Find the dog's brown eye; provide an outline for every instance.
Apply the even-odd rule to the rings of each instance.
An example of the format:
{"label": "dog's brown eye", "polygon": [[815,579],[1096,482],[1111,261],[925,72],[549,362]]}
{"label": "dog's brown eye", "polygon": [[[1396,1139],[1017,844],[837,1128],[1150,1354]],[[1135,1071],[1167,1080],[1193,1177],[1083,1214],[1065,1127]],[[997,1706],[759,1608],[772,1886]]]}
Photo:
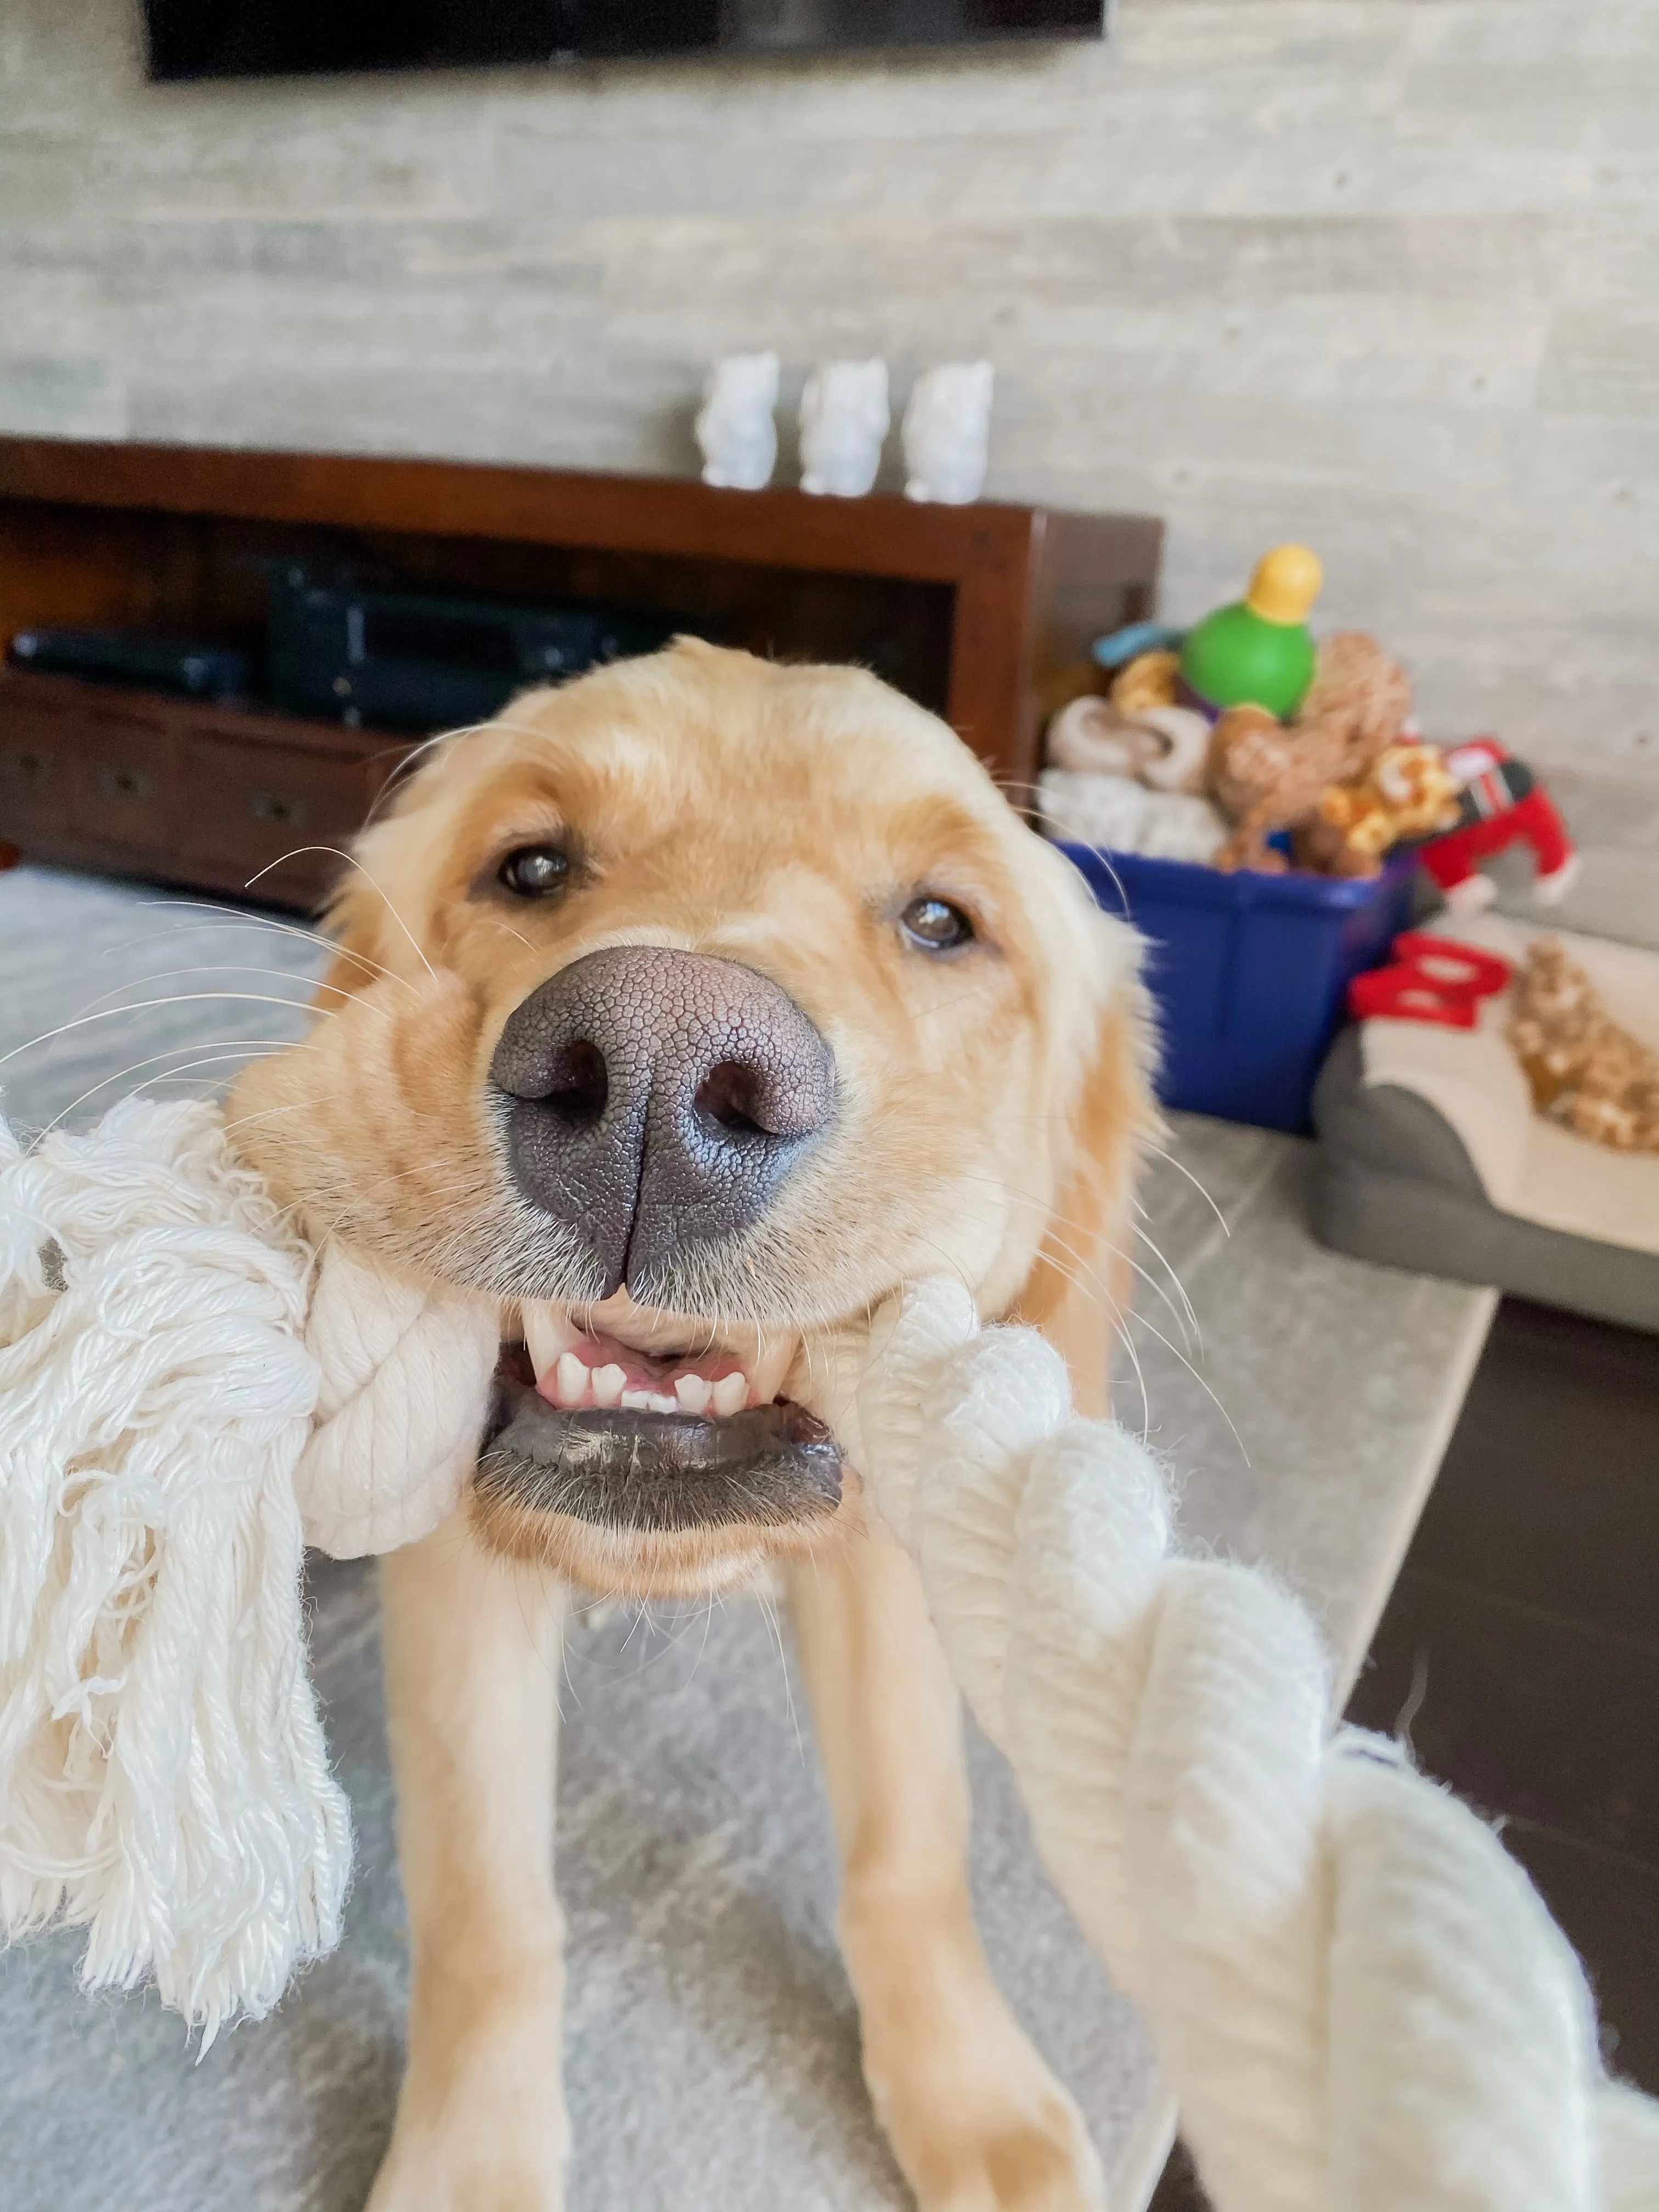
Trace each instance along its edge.
{"label": "dog's brown eye", "polygon": [[570,859],[563,849],[554,844],[538,844],[515,849],[505,857],[498,872],[500,881],[507,888],[522,897],[542,898],[562,888],[570,873]]}
{"label": "dog's brown eye", "polygon": [[900,921],[907,935],[921,948],[932,951],[952,950],[971,941],[975,934],[970,918],[956,905],[938,897],[925,895],[912,901],[904,910]]}

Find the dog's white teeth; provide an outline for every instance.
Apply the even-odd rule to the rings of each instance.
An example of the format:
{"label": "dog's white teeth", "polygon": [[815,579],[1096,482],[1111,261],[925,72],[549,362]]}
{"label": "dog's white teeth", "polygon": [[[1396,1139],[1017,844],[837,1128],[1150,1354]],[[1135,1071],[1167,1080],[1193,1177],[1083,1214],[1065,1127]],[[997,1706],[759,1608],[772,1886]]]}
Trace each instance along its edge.
{"label": "dog's white teeth", "polygon": [[558,1358],[555,1372],[556,1402],[562,1407],[574,1408],[586,1403],[588,1396],[589,1369],[574,1353],[567,1352]]}
{"label": "dog's white teeth", "polygon": [[795,1357],[797,1347],[793,1342],[786,1340],[762,1351],[750,1374],[750,1402],[757,1405],[771,1403],[780,1395]]}
{"label": "dog's white teeth", "polygon": [[525,1301],[520,1308],[526,1347],[538,1382],[556,1368],[560,1358],[577,1342],[579,1333],[568,1319],[541,1301]]}
{"label": "dog's white teeth", "polygon": [[632,1411],[652,1410],[653,1403],[653,1394],[647,1391],[625,1389],[621,1393],[620,1402],[622,1409]]}
{"label": "dog's white teeth", "polygon": [[653,1392],[647,1394],[648,1405],[652,1411],[663,1413],[673,1413],[678,1409],[676,1397],[672,1395]]}
{"label": "dog's white teeth", "polygon": [[745,1405],[749,1392],[748,1377],[739,1370],[722,1377],[713,1384],[712,1402],[714,1413],[723,1416],[732,1414]]}
{"label": "dog's white teeth", "polygon": [[687,1372],[676,1378],[674,1385],[675,1400],[680,1411],[694,1415],[702,1415],[708,1412],[713,1397],[713,1387],[705,1377]]}
{"label": "dog's white teeth", "polygon": [[591,1382],[594,1405],[600,1407],[614,1407],[623,1401],[624,1396],[625,1370],[619,1365],[611,1364],[592,1370]]}

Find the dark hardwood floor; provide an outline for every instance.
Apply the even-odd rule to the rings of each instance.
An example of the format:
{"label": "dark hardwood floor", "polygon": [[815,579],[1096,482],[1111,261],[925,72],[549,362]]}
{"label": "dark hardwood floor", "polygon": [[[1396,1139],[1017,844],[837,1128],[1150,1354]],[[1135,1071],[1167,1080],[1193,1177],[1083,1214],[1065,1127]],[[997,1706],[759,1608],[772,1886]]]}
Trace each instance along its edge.
{"label": "dark hardwood floor", "polygon": [[[1508,1300],[1500,1308],[1448,1453],[1347,1711],[1358,1725],[1408,1736],[1420,1766],[1504,1825],[1504,1835],[1584,1960],[1597,1995],[1609,2067],[1650,2091],[1659,2092],[1659,1340]],[[1206,2200],[1179,2147],[1153,2200],[1154,2212],[1201,2212]]]}

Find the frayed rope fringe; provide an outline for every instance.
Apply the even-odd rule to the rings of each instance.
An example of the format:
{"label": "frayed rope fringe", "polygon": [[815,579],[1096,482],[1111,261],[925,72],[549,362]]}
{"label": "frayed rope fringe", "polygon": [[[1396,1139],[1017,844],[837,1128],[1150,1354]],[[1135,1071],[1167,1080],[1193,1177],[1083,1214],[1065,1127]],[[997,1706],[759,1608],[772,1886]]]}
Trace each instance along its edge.
{"label": "frayed rope fringe", "polygon": [[130,1987],[152,1973],[161,1996],[211,2037],[238,2010],[259,2015],[276,2002],[296,1966],[337,1943],[351,1846],[347,1804],[331,1778],[306,1664],[301,1607],[302,1533],[293,1481],[318,1395],[319,1370],[302,1342],[312,1260],[282,1229],[257,1177],[236,1164],[210,1109],[131,1101],[114,1109],[91,1140],[52,1135],[28,1154],[0,1127],[0,1919],[13,1936],[57,1918],[89,1929],[82,1974],[88,1987]]}
{"label": "frayed rope fringe", "polygon": [[390,1549],[434,1528],[459,1499],[483,1416],[500,1328],[495,1306],[404,1283],[330,1243],[319,1260],[286,1229],[258,1177],[236,1160],[215,1108],[129,1099],[88,1136],[52,1133],[26,1152],[0,1121],[0,1927],[14,1937],[55,1920],[87,1926],[86,1984],[127,1988],[152,1974],[162,1996],[211,2039],[227,2019],[269,2011],[298,1967],[337,1944],[352,1847],[347,1806],[331,1772],[308,1671],[300,1589],[305,1540],[342,1557]]}

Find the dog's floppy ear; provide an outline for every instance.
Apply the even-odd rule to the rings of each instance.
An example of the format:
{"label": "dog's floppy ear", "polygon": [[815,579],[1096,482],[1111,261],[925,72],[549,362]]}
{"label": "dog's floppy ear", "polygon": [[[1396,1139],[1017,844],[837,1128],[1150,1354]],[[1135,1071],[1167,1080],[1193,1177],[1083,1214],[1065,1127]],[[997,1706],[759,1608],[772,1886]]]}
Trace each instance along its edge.
{"label": "dog's floppy ear", "polygon": [[420,926],[419,886],[434,879],[439,870],[448,826],[439,811],[424,804],[441,755],[429,755],[422,768],[394,791],[386,811],[370,821],[351,843],[351,863],[337,881],[324,908],[322,926],[338,948],[317,993],[317,1005],[325,1011],[337,1009],[344,996],[358,994],[387,975],[416,972],[426,962],[410,932]]}
{"label": "dog's floppy ear", "polygon": [[1111,963],[1120,972],[1096,1016],[1095,1029],[1063,1127],[1054,1205],[1040,1253],[1018,1297],[1011,1317],[1038,1328],[1067,1363],[1079,1412],[1103,1417],[1109,1409],[1110,1361],[1116,1334],[1127,1320],[1132,1288],[1134,1188],[1138,1154],[1160,1126],[1150,1087],[1152,1036],[1148,1000],[1137,976],[1122,972],[1121,951],[1115,948]]}
{"label": "dog's floppy ear", "polygon": [[336,947],[335,954],[317,988],[313,1003],[324,1012],[337,1011],[345,1000],[365,988],[385,971],[381,941],[386,902],[374,884],[355,867],[349,870],[330,897],[322,916],[323,925]]}
{"label": "dog's floppy ear", "polygon": [[460,731],[415,748],[413,771],[383,791],[368,822],[351,842],[350,862],[325,902],[321,924],[338,950],[319,989],[317,1003],[325,1012],[339,1007],[343,999],[390,976],[416,980],[433,970],[419,940],[428,927],[428,893],[441,878],[453,836],[454,808],[446,802],[448,766],[469,733]]}

